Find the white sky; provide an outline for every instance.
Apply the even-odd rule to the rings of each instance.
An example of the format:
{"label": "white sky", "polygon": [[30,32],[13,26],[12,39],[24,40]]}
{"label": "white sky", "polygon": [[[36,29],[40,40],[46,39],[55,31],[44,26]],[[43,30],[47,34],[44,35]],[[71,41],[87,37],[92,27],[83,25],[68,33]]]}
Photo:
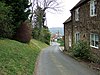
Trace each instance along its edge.
{"label": "white sky", "polygon": [[47,12],[46,16],[47,14],[47,25],[49,28],[54,27],[63,27],[63,25],[64,21],[68,19],[69,18],[71,14],[70,15],[70,10],[81,0],[62,0],[63,2],[63,9],[62,13],[58,14],[56,13],[54,14]]}

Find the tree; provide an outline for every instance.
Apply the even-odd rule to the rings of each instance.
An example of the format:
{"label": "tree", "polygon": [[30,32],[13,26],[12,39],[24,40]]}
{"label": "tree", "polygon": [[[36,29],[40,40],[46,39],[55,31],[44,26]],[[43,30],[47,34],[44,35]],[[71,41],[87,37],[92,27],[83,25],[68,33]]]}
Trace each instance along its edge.
{"label": "tree", "polygon": [[3,2],[7,5],[5,6],[10,6],[11,8],[10,12],[11,12],[12,17],[12,21],[9,22],[14,26],[14,34],[13,39],[23,42],[29,42],[31,38],[31,35],[30,37],[31,34],[31,30],[30,32],[31,28],[26,25],[30,25],[25,22],[25,21],[29,19],[28,16],[29,18],[30,11],[29,7],[31,6],[31,2],[29,5],[29,0],[2,0],[2,2]]}
{"label": "tree", "polygon": [[34,9],[38,6],[40,6],[43,10],[44,11],[49,10],[47,9],[51,9],[55,11],[60,11],[61,5],[60,7],[61,3],[60,0],[31,0],[33,1],[29,0],[32,2],[32,6]]}
{"label": "tree", "polygon": [[[43,0],[43,4],[42,2],[43,6],[43,10],[45,11],[49,9],[51,9],[55,11],[59,11],[60,9],[59,10],[60,6],[60,1],[58,4],[58,0]],[[40,4],[42,3],[37,3]]]}
{"label": "tree", "polygon": [[2,2],[0,2],[0,38],[12,38],[12,37],[14,33],[13,29],[14,31],[14,26],[11,24],[12,20],[12,15],[10,15],[11,13],[10,14],[11,7],[10,6],[6,6],[6,4]]}
{"label": "tree", "polygon": [[45,14],[45,13],[41,7],[39,6],[37,6],[37,9],[33,12],[35,13],[34,16],[34,20],[35,24],[34,22],[35,25],[33,29],[33,38],[41,41],[46,43],[47,44],[51,43],[50,42],[50,33],[48,29],[48,27],[44,26]]}
{"label": "tree", "polygon": [[[12,24],[16,27],[15,28],[18,28],[20,26],[21,22],[23,22],[28,19],[28,17],[30,13],[30,9],[27,9],[32,5],[30,4],[29,6],[29,1],[27,0],[1,0],[3,1],[7,4],[5,5],[11,6],[11,8],[12,8],[10,12],[12,12],[12,16],[13,20]],[[15,29],[15,30],[16,30],[17,29]]]}
{"label": "tree", "polygon": [[[50,40],[50,33],[47,26],[45,26],[46,16],[46,11],[48,11],[48,9],[51,9],[55,11],[58,11],[60,7],[59,5],[60,5],[58,2],[58,0],[33,0],[34,4],[33,2],[34,9],[35,7],[33,19],[34,21],[33,35],[33,38],[35,38],[48,44],[49,44]],[[38,38],[35,37],[36,35],[37,37]]]}
{"label": "tree", "polygon": [[[41,13],[41,17],[43,18],[40,18],[43,24],[44,27],[44,23],[46,19],[46,12],[50,10],[59,11],[60,11],[60,6],[61,8],[60,4],[61,3],[57,1],[59,0],[33,0],[34,3],[33,4],[34,10],[36,8],[37,9],[41,8],[41,12],[36,12],[36,9],[34,13],[35,14]],[[35,8],[35,6],[36,6],[36,7]],[[36,21],[36,18],[35,19]],[[36,25],[36,24],[35,23],[35,25]],[[41,25],[42,25],[42,24],[41,23]]]}
{"label": "tree", "polygon": [[35,26],[36,27],[40,29],[43,27],[43,20],[42,22],[43,18],[44,12],[42,8],[39,6],[38,5],[36,10],[34,10],[34,20],[35,24],[34,22]]}
{"label": "tree", "polygon": [[[42,29],[44,26],[44,16],[45,14],[43,10],[40,6],[39,7],[38,5],[36,10],[34,10],[34,30],[33,31],[34,35],[40,38],[41,38],[41,35]],[[36,35],[36,33],[37,33],[37,34]],[[34,38],[35,38],[35,37],[34,36]]]}

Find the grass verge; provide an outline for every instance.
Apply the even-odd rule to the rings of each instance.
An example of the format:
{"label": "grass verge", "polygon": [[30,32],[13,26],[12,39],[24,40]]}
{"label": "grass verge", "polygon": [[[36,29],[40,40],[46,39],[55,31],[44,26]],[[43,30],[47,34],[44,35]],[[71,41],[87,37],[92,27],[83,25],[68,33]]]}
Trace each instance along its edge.
{"label": "grass verge", "polygon": [[33,40],[35,39],[31,40],[32,41],[28,44],[26,44],[15,41],[14,40],[4,39],[5,40],[0,40],[0,75],[33,75],[35,64],[37,57],[41,49],[47,47],[47,45],[39,41]]}

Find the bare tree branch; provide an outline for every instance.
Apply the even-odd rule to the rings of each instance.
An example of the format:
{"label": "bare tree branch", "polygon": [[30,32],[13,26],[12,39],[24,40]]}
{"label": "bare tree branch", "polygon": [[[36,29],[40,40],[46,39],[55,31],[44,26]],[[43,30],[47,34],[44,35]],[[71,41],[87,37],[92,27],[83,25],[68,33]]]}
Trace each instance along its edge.
{"label": "bare tree branch", "polygon": [[[33,7],[36,7],[35,9],[33,8],[34,10],[38,8],[39,6],[43,12],[44,13],[40,12],[34,12],[34,14],[36,14],[38,16],[42,15],[41,16],[41,21],[44,23],[46,19],[44,19],[44,16],[46,18],[46,12],[49,12],[55,14],[52,12],[53,11],[60,12],[61,10],[61,5],[60,7],[61,3],[59,1],[61,0],[33,0]],[[53,10],[51,11],[49,10]],[[42,20],[43,19],[45,20]],[[42,25],[42,24],[41,23],[41,25]]]}

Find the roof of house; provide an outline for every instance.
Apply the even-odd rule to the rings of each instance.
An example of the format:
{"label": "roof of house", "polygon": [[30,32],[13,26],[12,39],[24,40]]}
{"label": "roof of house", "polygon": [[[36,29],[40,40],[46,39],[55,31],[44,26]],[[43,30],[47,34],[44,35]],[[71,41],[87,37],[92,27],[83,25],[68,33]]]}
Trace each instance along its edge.
{"label": "roof of house", "polygon": [[71,17],[70,17],[63,23],[65,24],[71,21]]}
{"label": "roof of house", "polygon": [[79,7],[85,3],[91,0],[80,0],[71,10],[71,11]]}
{"label": "roof of house", "polygon": [[[81,0],[69,11],[71,11],[79,7],[85,3],[91,0]],[[65,24],[71,21],[71,17],[70,17],[62,24]]]}

